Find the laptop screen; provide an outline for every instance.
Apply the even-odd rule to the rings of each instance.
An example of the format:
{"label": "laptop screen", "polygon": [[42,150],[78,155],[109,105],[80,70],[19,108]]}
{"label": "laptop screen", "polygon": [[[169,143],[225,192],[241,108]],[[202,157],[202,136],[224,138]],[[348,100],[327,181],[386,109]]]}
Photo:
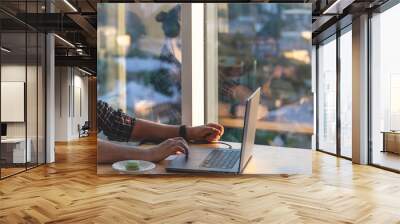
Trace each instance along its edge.
{"label": "laptop screen", "polygon": [[242,172],[250,158],[252,154],[252,150],[254,145],[256,128],[257,116],[258,108],[260,100],[260,88],[259,88],[247,99],[246,106],[246,110],[245,114],[243,134],[241,154],[239,170],[239,172]]}

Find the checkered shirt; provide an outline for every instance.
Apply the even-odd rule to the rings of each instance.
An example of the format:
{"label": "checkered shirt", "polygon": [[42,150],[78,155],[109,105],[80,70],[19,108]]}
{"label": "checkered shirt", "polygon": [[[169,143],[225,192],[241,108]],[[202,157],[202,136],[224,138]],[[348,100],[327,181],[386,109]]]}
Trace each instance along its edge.
{"label": "checkered shirt", "polygon": [[115,110],[105,102],[99,100],[97,103],[97,123],[99,132],[103,131],[104,135],[106,135],[109,140],[116,141],[126,142],[130,140],[130,137],[135,124],[135,119],[124,113],[120,110]]}

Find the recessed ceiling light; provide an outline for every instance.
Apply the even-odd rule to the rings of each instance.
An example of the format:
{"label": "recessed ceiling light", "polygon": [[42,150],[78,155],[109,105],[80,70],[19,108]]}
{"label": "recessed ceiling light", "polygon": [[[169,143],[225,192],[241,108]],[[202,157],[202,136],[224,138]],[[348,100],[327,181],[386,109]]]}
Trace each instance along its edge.
{"label": "recessed ceiling light", "polygon": [[10,53],[12,51],[4,47],[1,47],[1,49],[0,47],[1,51],[3,51],[7,53]]}
{"label": "recessed ceiling light", "polygon": [[68,0],[64,0],[64,3],[68,5],[74,12],[78,12],[78,11]]}
{"label": "recessed ceiling light", "polygon": [[75,48],[75,45],[74,45],[70,42],[60,36],[56,34],[53,35],[63,42],[73,48]]}
{"label": "recessed ceiling light", "polygon": [[356,0],[337,0],[331,4],[322,14],[326,15],[327,14],[342,14],[344,9],[353,3]]}
{"label": "recessed ceiling light", "polygon": [[89,72],[85,70],[78,67],[78,71],[79,70],[85,74],[90,75],[88,76],[92,76],[93,75]]}

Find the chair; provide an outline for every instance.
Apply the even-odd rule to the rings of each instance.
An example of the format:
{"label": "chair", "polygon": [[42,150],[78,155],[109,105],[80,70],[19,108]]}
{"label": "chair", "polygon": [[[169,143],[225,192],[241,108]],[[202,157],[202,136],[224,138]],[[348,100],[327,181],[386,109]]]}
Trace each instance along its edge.
{"label": "chair", "polygon": [[78,123],[78,128],[79,138],[84,137],[90,136],[89,135],[90,125],[89,121],[85,121],[85,122],[82,126],[82,128]]}

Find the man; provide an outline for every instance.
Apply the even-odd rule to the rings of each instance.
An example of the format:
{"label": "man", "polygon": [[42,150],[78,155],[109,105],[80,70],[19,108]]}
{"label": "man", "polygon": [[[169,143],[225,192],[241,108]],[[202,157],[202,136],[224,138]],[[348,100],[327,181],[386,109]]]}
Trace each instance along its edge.
{"label": "man", "polygon": [[103,140],[99,138],[98,143],[98,162],[103,163],[107,163],[123,160],[135,159],[156,162],[160,161],[171,155],[182,153],[188,154],[189,152],[187,141],[202,141],[211,142],[218,141],[223,134],[224,130],[223,126],[213,123],[205,125],[193,127],[171,125],[167,125],[131,117],[119,110],[115,110],[106,103],[102,101],[98,101],[97,106],[97,119],[98,131],[103,133],[109,140],[114,141],[126,142],[134,140],[139,141],[148,141],[157,142],[162,141],[161,143],[148,149],[135,148],[130,146],[118,144]]}

